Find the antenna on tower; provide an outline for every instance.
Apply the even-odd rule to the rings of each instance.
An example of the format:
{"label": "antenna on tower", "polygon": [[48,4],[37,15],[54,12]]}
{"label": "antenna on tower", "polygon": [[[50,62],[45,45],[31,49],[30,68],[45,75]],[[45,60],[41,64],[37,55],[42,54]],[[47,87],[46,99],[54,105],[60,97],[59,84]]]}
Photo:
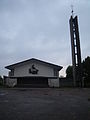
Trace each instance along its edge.
{"label": "antenna on tower", "polygon": [[72,16],[73,17],[74,16],[73,5],[71,5],[71,8],[72,12],[71,10]]}

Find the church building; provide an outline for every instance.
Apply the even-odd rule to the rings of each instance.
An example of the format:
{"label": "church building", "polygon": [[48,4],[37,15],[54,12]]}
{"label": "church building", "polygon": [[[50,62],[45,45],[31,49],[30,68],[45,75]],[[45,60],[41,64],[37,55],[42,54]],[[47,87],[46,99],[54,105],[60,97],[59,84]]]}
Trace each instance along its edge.
{"label": "church building", "polygon": [[40,60],[33,58],[20,62],[4,67],[7,68],[9,71],[8,76],[6,76],[4,77],[4,81],[6,85],[12,87],[16,86],[21,87],[59,87],[60,83],[59,82],[59,72],[62,68],[62,66],[57,65],[50,63]]}

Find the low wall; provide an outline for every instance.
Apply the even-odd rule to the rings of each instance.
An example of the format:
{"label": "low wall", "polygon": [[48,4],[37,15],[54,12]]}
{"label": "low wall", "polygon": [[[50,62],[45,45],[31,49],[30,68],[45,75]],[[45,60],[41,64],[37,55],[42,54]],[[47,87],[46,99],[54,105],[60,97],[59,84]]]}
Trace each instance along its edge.
{"label": "low wall", "polygon": [[59,86],[62,87],[73,87],[73,80],[69,78],[59,78]]}
{"label": "low wall", "polygon": [[59,78],[55,79],[50,79],[52,78],[48,79],[48,83],[49,87],[59,87]]}
{"label": "low wall", "polygon": [[5,84],[6,86],[13,87],[16,85],[17,85],[17,79],[15,78],[6,77],[4,78]]}

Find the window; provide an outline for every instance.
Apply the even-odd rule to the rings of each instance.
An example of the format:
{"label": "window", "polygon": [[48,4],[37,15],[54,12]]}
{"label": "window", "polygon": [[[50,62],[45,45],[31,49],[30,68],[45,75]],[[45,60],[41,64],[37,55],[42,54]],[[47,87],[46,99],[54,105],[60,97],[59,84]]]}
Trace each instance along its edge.
{"label": "window", "polygon": [[14,69],[13,69],[9,72],[9,76],[14,76]]}
{"label": "window", "polygon": [[54,71],[54,76],[58,76],[58,72],[55,68]]}

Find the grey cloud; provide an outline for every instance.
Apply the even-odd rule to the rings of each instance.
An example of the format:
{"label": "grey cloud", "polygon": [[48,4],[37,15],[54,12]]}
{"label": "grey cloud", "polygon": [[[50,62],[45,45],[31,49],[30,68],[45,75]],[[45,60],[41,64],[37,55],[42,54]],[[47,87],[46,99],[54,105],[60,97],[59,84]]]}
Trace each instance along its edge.
{"label": "grey cloud", "polygon": [[89,41],[90,35],[89,33],[90,29],[89,24],[90,18],[88,14],[88,11],[90,11],[90,4],[89,0],[82,0],[84,1],[77,0],[73,2],[73,0],[62,0],[64,1],[56,0],[37,0],[39,1],[33,0],[3,0],[5,1],[0,1],[0,13],[1,17],[0,22],[0,54],[1,58],[0,65],[0,74],[6,74],[6,72],[4,68],[5,65],[20,61],[26,59],[33,57],[39,58],[43,60],[49,61],[65,66],[71,64],[71,46],[70,39],[69,24],[69,20],[71,13],[71,7],[70,9],[71,4],[75,4],[74,5],[74,8],[75,14],[79,15],[79,23],[80,35],[82,51],[82,59],[89,55],[90,42]]}

